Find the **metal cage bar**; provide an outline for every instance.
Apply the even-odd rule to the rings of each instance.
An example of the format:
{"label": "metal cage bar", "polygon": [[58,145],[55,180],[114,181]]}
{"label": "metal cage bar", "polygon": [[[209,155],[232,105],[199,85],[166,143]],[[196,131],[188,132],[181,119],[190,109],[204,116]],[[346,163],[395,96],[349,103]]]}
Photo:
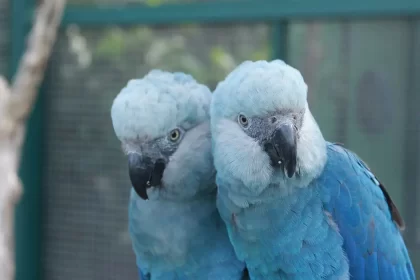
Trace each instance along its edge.
{"label": "metal cage bar", "polygon": [[281,59],[287,61],[287,43],[288,45],[287,38],[287,22],[281,21],[279,21],[272,24],[272,32],[271,37],[272,41],[271,50],[272,48],[271,58],[274,59]]}

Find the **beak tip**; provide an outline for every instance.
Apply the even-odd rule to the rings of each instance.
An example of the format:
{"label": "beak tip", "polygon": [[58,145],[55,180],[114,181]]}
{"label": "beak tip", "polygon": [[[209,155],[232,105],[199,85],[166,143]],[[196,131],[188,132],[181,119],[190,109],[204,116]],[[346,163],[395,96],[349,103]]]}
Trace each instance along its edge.
{"label": "beak tip", "polygon": [[148,196],[146,191],[142,192],[144,191],[137,190],[135,187],[134,189],[138,196],[142,198],[144,200],[148,200]]}
{"label": "beak tip", "polygon": [[129,154],[129,175],[131,184],[138,196],[144,200],[148,200],[147,189],[160,185],[165,167],[165,163],[163,159],[159,159],[154,163],[151,158],[145,157],[141,157],[137,154]]}

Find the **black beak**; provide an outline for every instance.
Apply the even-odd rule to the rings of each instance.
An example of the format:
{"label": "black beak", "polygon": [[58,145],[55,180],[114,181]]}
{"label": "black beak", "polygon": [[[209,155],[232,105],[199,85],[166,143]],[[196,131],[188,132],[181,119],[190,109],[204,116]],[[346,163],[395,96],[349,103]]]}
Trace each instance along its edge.
{"label": "black beak", "polygon": [[130,153],[128,156],[129,166],[129,176],[133,187],[136,192],[139,196],[145,200],[148,199],[147,190],[148,188],[158,186],[161,184],[161,181],[165,167],[165,163],[163,159],[158,159],[154,164],[149,157],[142,157],[138,154],[134,153]]}
{"label": "black beak", "polygon": [[272,166],[281,166],[285,168],[285,172],[290,179],[296,171],[297,156],[296,137],[296,132],[292,125],[284,124],[275,129],[272,135],[271,139],[264,144],[264,148],[270,158]]}

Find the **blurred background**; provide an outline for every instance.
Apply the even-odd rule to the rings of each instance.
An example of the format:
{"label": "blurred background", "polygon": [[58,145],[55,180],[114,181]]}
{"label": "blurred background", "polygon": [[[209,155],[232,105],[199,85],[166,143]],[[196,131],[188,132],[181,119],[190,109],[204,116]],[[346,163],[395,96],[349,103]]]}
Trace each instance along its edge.
{"label": "blurred background", "polygon": [[[130,186],[126,162],[111,124],[110,109],[113,99],[129,79],[141,77],[153,68],[190,73],[199,81],[214,89],[218,81],[244,60],[281,58],[302,72],[309,87],[308,99],[314,115],[320,125],[326,139],[343,143],[362,157],[385,185],[405,218],[407,225],[404,235],[418,274],[420,274],[419,230],[420,155],[420,0],[372,0],[365,4],[363,0],[346,1],[318,0],[311,1],[295,0],[276,1],[238,0],[69,0],[62,26],[41,92],[29,124],[21,172],[26,189],[16,217],[17,280],[102,280],[137,279],[137,273],[127,229],[127,205]],[[0,73],[10,77],[15,70],[25,42],[25,35],[29,29],[36,0],[0,0]]]}

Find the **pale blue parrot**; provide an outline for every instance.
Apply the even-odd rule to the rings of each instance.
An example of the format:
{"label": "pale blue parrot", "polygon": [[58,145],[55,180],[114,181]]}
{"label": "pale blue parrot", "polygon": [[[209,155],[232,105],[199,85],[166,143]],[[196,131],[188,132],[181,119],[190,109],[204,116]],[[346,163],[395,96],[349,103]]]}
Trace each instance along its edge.
{"label": "pale blue parrot", "polygon": [[245,261],[251,279],[371,279],[415,279],[412,265],[400,231],[403,226],[403,221],[397,209],[384,187],[357,155],[339,145],[326,142],[308,107],[307,100],[307,87],[299,71],[279,60],[271,61],[243,62],[219,84],[213,94],[210,112],[214,162],[217,173],[216,181],[218,188],[217,207],[228,228],[228,232],[238,258]]}
{"label": "pale blue parrot", "polygon": [[216,196],[215,173],[211,151],[211,141],[209,121],[209,108],[212,94],[207,87],[199,84],[189,75],[181,73],[171,73],[158,70],[153,70],[142,79],[130,80],[114,100],[111,111],[112,122],[116,135],[122,143],[122,147],[128,157],[129,175],[133,187],[129,202],[129,231],[141,279],[161,280],[174,279],[186,280],[207,279],[242,279],[246,274],[244,263],[238,260],[230,243],[225,226],[216,209]]}

